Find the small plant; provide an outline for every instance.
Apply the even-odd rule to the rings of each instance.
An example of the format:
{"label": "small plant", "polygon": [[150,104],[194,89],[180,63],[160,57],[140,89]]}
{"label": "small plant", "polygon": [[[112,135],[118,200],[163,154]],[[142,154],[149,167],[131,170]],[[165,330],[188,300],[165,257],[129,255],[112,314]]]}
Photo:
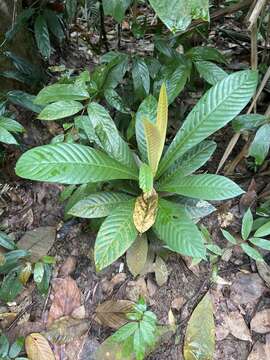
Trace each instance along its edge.
{"label": "small plant", "polygon": [[8,338],[4,335],[2,334],[0,337],[0,356],[1,360],[13,360],[11,359],[18,360],[28,360],[26,359],[28,358],[19,356],[23,349],[24,345],[24,339],[23,337],[19,337],[14,343],[10,345]]}
{"label": "small plant", "polygon": [[106,342],[117,343],[121,343],[121,358],[125,358],[130,359],[132,354],[136,354],[135,355],[136,360],[143,360],[149,351],[154,348],[158,338],[158,334],[157,319],[156,315],[151,311],[147,310],[147,305],[142,297],[138,302],[138,303],[134,305],[133,310],[130,314],[126,314],[129,322],[116,331],[111,337],[106,340]]}
{"label": "small plant", "polygon": [[22,290],[32,275],[38,289],[41,294],[46,294],[48,290],[51,273],[51,266],[54,262],[53,258],[49,256],[45,256],[35,263],[31,263],[30,257],[31,253],[28,251],[22,249],[18,249],[16,245],[7,234],[1,231],[0,232],[0,246],[7,251],[0,254],[0,275],[4,276],[0,289],[0,300],[1,300],[7,303],[13,301]]}
{"label": "small plant", "polygon": [[[206,250],[201,233],[187,214],[181,201],[187,197],[206,200],[221,200],[240,195],[243,191],[232,181],[222,176],[207,174],[191,175],[211,157],[216,145],[211,141],[202,142],[207,137],[224,126],[238,114],[248,102],[256,89],[257,81],[257,72],[243,71],[229,76],[219,82],[205,94],[191,112],[163,156],[162,155],[165,142],[168,116],[166,89],[162,86],[157,109],[152,101],[147,101],[139,110],[136,117],[136,136],[139,150],[136,154],[120,136],[114,123],[107,111],[99,104],[92,102],[87,106],[88,115],[82,118],[82,126],[91,143],[95,144],[95,148],[73,143],[69,144],[63,143],[43,146],[32,149],[23,154],[16,164],[16,175],[33,180],[73,184],[101,183],[102,191],[94,193],[81,200],[70,209],[69,214],[86,218],[100,218],[107,217],[100,227],[95,244],[95,261],[97,269],[100,270],[111,264],[122,255],[135,241],[140,242],[141,234],[153,229],[155,236],[163,241],[166,247],[179,253],[197,258],[205,258]],[[61,101],[63,112],[67,110],[67,102],[77,110],[77,101],[87,96],[83,87],[80,92],[72,92]],[[39,100],[51,102],[60,96],[59,91],[51,93],[49,89],[38,95]],[[49,106],[42,111],[50,116]]]}
{"label": "small plant", "polygon": [[263,258],[259,251],[255,248],[257,247],[266,250],[270,251],[270,241],[264,238],[270,235],[270,221],[268,221],[264,224],[258,227],[254,233],[253,227],[254,223],[253,216],[250,209],[248,209],[243,218],[241,230],[241,238],[237,239],[231,234],[227,230],[222,230],[223,235],[229,242],[235,246],[241,246],[242,249],[248,256],[257,261],[263,261]]}
{"label": "small plant", "polygon": [[13,134],[16,134],[24,132],[24,128],[18,122],[11,118],[9,113],[6,110],[4,102],[0,104],[0,142],[4,143],[5,144],[13,144],[17,145],[18,144],[16,139]]}
{"label": "small plant", "polygon": [[269,152],[270,146],[270,117],[258,114],[250,114],[248,115],[242,115],[237,117],[232,123],[233,127],[236,132],[247,133],[254,133],[255,135],[250,145],[248,155],[255,159],[255,166],[259,166],[263,164]]}

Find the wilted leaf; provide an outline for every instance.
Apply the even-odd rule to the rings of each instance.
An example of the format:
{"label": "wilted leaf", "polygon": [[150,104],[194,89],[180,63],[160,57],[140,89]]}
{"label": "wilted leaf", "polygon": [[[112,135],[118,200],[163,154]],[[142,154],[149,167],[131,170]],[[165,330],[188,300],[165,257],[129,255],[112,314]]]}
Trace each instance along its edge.
{"label": "wilted leaf", "polygon": [[270,357],[270,344],[267,342],[264,344],[257,341],[254,345],[250,354],[247,360],[268,360]]}
{"label": "wilted leaf", "polygon": [[192,314],[188,324],[185,339],[184,352],[184,356],[185,360],[212,360],[213,358],[215,347],[215,328],[212,301],[208,292],[198,305]]}
{"label": "wilted leaf", "polygon": [[257,269],[260,276],[265,282],[268,288],[269,286],[270,288],[270,266],[265,262],[256,262]]}
{"label": "wilted leaf", "polygon": [[73,311],[81,305],[81,293],[75,281],[70,277],[63,279],[58,278],[54,280],[53,287],[53,299],[51,307],[49,312],[48,319],[48,327],[57,319],[63,316],[71,315]]}
{"label": "wilted leaf", "polygon": [[137,237],[137,238],[130,248],[128,250],[126,254],[126,259],[129,270],[132,274],[133,276],[137,276],[141,272],[144,267],[146,263],[148,251],[148,242],[147,238],[145,234],[142,235]]}
{"label": "wilted leaf", "polygon": [[243,317],[240,313],[239,311],[232,311],[234,312],[230,312],[226,320],[231,334],[237,338],[244,341],[252,341],[249,329],[248,328]]}
{"label": "wilted leaf", "polygon": [[166,264],[162,258],[158,256],[157,257],[154,264],[154,266],[155,276],[157,284],[160,286],[164,285],[167,282],[168,278],[168,270]]}
{"label": "wilted leaf", "polygon": [[19,279],[23,285],[27,285],[26,284],[28,281],[32,273],[32,266],[30,262],[27,262],[24,267],[21,271],[19,275]]}
{"label": "wilted leaf", "polygon": [[127,323],[127,316],[126,318],[127,313],[131,312],[134,305],[133,301],[123,300],[109,300],[97,306],[95,314],[95,319],[99,324],[104,325],[110,327],[114,329],[118,329],[119,328]]}
{"label": "wilted leaf", "polygon": [[55,241],[56,231],[55,227],[47,226],[43,226],[45,227],[40,227],[30,231],[26,232],[18,242],[17,244],[18,248],[27,250],[31,251],[31,261],[36,262],[48,253],[54,242]]}
{"label": "wilted leaf", "polygon": [[256,314],[251,321],[250,326],[252,331],[254,331],[258,333],[263,334],[270,332],[270,309],[266,309],[256,313]]}
{"label": "wilted leaf", "polygon": [[44,334],[44,335],[51,343],[60,345],[68,343],[78,339],[87,332],[90,326],[90,321],[87,319],[76,319],[70,316],[64,316],[53,323]]}
{"label": "wilted leaf", "polygon": [[28,335],[25,340],[25,347],[27,355],[29,359],[30,360],[55,360],[55,357],[50,346],[48,342],[41,334],[37,333],[33,333],[33,334]]}
{"label": "wilted leaf", "polygon": [[151,194],[146,193],[141,195],[142,196],[137,197],[134,210],[133,217],[134,223],[136,228],[141,234],[145,232],[152,227],[152,226],[155,222],[158,206],[158,194],[157,194],[154,189]]}

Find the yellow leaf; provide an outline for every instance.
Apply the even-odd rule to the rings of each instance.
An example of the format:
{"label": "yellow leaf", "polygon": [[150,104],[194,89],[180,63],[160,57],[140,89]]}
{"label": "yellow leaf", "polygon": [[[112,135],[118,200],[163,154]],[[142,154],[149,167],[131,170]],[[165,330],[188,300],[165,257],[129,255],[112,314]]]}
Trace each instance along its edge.
{"label": "yellow leaf", "polygon": [[30,262],[27,262],[25,265],[25,266],[22,270],[19,275],[19,279],[23,285],[26,285],[32,273],[32,266]]}
{"label": "yellow leaf", "polygon": [[28,335],[25,340],[25,347],[27,355],[29,359],[30,360],[55,360],[55,357],[51,348],[48,342],[41,334],[37,333],[33,333],[29,335]]}
{"label": "yellow leaf", "polygon": [[166,134],[168,118],[168,102],[167,97],[166,88],[165,84],[163,84],[160,91],[157,113],[157,119],[156,124],[144,119],[144,126],[146,137],[148,157],[149,164],[151,168],[154,176],[158,168],[158,166],[163,150],[166,138]]}
{"label": "yellow leaf", "polygon": [[145,193],[138,197],[137,197],[133,214],[133,220],[136,228],[141,234],[145,232],[152,227],[152,226],[155,222],[156,217],[157,213],[158,203],[158,195],[155,190],[151,190],[153,191],[149,193]]}

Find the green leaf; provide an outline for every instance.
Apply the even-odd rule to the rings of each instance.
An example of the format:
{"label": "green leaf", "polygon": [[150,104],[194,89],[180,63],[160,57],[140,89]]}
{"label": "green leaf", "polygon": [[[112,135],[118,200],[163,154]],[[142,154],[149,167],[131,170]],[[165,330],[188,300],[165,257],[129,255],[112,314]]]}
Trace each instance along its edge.
{"label": "green leaf", "polygon": [[24,339],[23,337],[19,337],[11,346],[9,350],[9,357],[12,358],[16,358],[22,350],[24,345]]}
{"label": "green leaf", "polygon": [[257,250],[245,243],[244,243],[240,245],[242,249],[248,256],[256,261],[260,261],[258,262],[264,261],[262,256],[261,255]]}
{"label": "green leaf", "polygon": [[215,48],[205,47],[201,47],[197,46],[199,47],[194,47],[187,51],[186,56],[190,58],[193,62],[204,61],[212,61],[220,63],[227,64],[227,61],[225,56],[219,51]]}
{"label": "green leaf", "polygon": [[171,165],[187,151],[224,126],[236,116],[248,103],[256,88],[258,76],[256,72],[252,71],[243,71],[228,76],[214,86],[203,96],[190,113],[186,119],[181,129],[179,130],[160,163],[158,172],[158,176],[165,172]]}
{"label": "green leaf", "polygon": [[136,360],[144,360],[145,356],[146,347],[144,346],[146,345],[144,341],[146,339],[144,339],[140,330],[140,328],[139,328],[135,331],[133,339],[133,347],[135,351],[136,356]]}
{"label": "green leaf", "polygon": [[37,45],[40,52],[45,59],[49,58],[51,54],[51,47],[47,23],[45,18],[43,15],[39,15],[36,19],[35,21],[34,28],[35,36]]}
{"label": "green leaf", "polygon": [[85,138],[90,144],[96,142],[98,140],[95,133],[95,130],[92,123],[91,123],[89,118],[88,115],[83,115],[75,117],[74,122],[75,128],[78,129],[80,138]]}
{"label": "green leaf", "polygon": [[77,9],[77,0],[66,0],[65,3],[65,7],[69,23],[71,23],[74,19],[76,15]]}
{"label": "green leaf", "polygon": [[259,228],[255,233],[254,236],[257,237],[262,237],[270,235],[270,221],[267,222],[260,227]]}
{"label": "green leaf", "polygon": [[149,192],[153,189],[153,176],[152,171],[149,165],[143,163],[140,168],[139,177],[139,185],[140,187],[144,193]]}
{"label": "green leaf", "polygon": [[9,341],[7,337],[5,336],[7,335],[1,334],[0,339],[0,356],[4,358],[4,357],[8,355],[9,345]]}
{"label": "green leaf", "polygon": [[126,252],[126,251],[132,244],[135,240],[137,236],[137,231],[134,224],[133,219],[134,202],[133,200],[128,203],[114,210],[112,214],[106,218],[101,227],[98,233],[95,244],[95,262],[97,270],[99,271],[111,264]]}
{"label": "green leaf", "polygon": [[71,100],[75,100],[79,101],[84,100],[89,98],[89,94],[87,90],[79,83],[74,84],[54,84],[46,87],[41,90],[38,94],[35,99],[35,104],[46,105],[50,103],[58,101]]}
{"label": "green leaf", "polygon": [[232,126],[235,132],[237,132],[255,129],[263,124],[267,121],[267,117],[263,115],[255,114],[246,114],[244,115],[240,115],[235,118],[232,122]]}
{"label": "green leaf", "polygon": [[44,16],[45,16],[48,27],[50,31],[55,37],[59,39],[60,43],[65,37],[65,34],[63,28],[61,24],[61,21],[56,13],[57,12],[51,11],[53,10],[46,9],[44,12]]}
{"label": "green leaf", "polygon": [[96,103],[90,103],[88,106],[88,113],[90,121],[94,128],[97,140],[97,144],[111,157],[119,162],[124,165],[131,168],[133,172],[138,173],[138,168],[134,159],[133,154],[128,145],[120,136],[118,131],[110,115],[105,108],[100,105]]}
{"label": "green leaf", "polygon": [[22,291],[23,287],[21,283],[18,279],[17,273],[15,272],[10,272],[4,279],[1,286],[0,291],[0,299],[5,302],[7,303],[13,301],[20,292]]}
{"label": "green leaf", "polygon": [[211,204],[206,201],[189,198],[178,196],[172,198],[172,201],[182,205],[184,207],[187,214],[192,220],[195,224],[196,223],[216,210],[216,208]]}
{"label": "green leaf", "polygon": [[52,274],[51,266],[48,264],[44,264],[44,275],[42,280],[40,283],[36,283],[37,287],[38,290],[41,295],[47,295],[48,293],[50,282],[50,281]]}
{"label": "green leaf", "polygon": [[106,90],[105,89],[104,95],[106,100],[108,104],[120,112],[124,113],[126,114],[130,112],[130,108],[129,110],[125,105],[123,100],[121,97],[114,89],[110,88]]}
{"label": "green leaf", "polygon": [[252,213],[250,209],[248,209],[245,214],[242,221],[241,234],[243,239],[246,240],[249,236],[251,232],[253,224],[253,217]]}
{"label": "green leaf", "polygon": [[111,336],[111,340],[115,342],[121,342],[125,341],[128,337],[132,336],[138,328],[138,323],[136,322],[131,322],[123,326],[119,329]]}
{"label": "green leaf", "polygon": [[142,58],[136,56],[133,60],[132,75],[135,94],[137,98],[142,100],[143,99],[149,94],[150,88],[150,77],[148,68],[145,62]]}
{"label": "green leaf", "polygon": [[269,251],[270,249],[270,240],[268,240],[260,238],[252,237],[254,238],[249,239],[249,240],[252,244],[261,248]]}
{"label": "green leaf", "polygon": [[132,1],[130,0],[103,0],[103,4],[104,12],[105,15],[109,15],[113,17],[118,23],[121,23],[124,19],[126,10],[127,10]]}
{"label": "green leaf", "polygon": [[16,139],[15,138],[9,131],[4,128],[0,126],[0,142],[2,142],[6,144],[12,144],[16,145],[18,144]]}
{"label": "green leaf", "polygon": [[147,162],[148,158],[147,153],[147,148],[145,132],[143,124],[144,120],[147,120],[153,123],[157,122],[156,121],[157,113],[157,106],[158,104],[156,98],[151,95],[150,95],[142,102],[136,114],[136,138],[138,146],[142,161]]}
{"label": "green leaf", "polygon": [[208,82],[209,84],[214,85],[218,82],[225,78],[225,77],[229,75],[221,68],[215,64],[211,62],[207,61],[197,61],[199,62],[195,62],[195,65],[197,70],[202,78]]}
{"label": "green leaf", "polygon": [[255,158],[256,165],[262,165],[269,151],[270,145],[270,124],[265,124],[259,128],[251,145],[249,149],[249,156],[251,156]]}
{"label": "green leaf", "polygon": [[13,23],[11,27],[5,34],[5,38],[9,41],[13,39],[14,37],[22,27],[26,25],[27,21],[31,18],[34,13],[34,9],[32,8],[28,8],[23,10],[16,16],[15,23]]}
{"label": "green leaf", "polygon": [[200,360],[213,359],[215,348],[215,325],[214,320],[213,307],[211,297],[208,292],[197,306],[193,312],[188,322],[185,338],[184,349],[184,356],[185,360]]}
{"label": "green leaf", "polygon": [[35,283],[41,283],[44,275],[45,270],[44,268],[44,264],[42,262],[38,262],[35,264],[34,271],[34,279]]}
{"label": "green leaf", "polygon": [[193,19],[201,19],[209,22],[209,0],[173,0],[169,1],[165,0],[149,0],[151,5],[160,19],[172,32],[183,31],[186,29]]}
{"label": "green leaf", "polygon": [[23,107],[27,109],[36,113],[40,113],[44,107],[34,104],[35,96],[19,90],[12,90],[7,93],[7,99],[12,103]]}
{"label": "green leaf", "polygon": [[9,131],[14,132],[24,132],[24,129],[22,125],[16,121],[12,119],[1,116],[0,117],[0,128],[3,128]]}
{"label": "green leaf", "polygon": [[195,198],[206,200],[222,200],[235,197],[240,195],[245,192],[235,183],[231,180],[223,176],[210,174],[202,174],[200,175],[192,175],[181,178],[174,178],[170,181],[165,184],[158,187],[159,190],[162,191],[170,192],[190,197]]}
{"label": "green leaf", "polygon": [[157,236],[166,243],[170,249],[184,255],[194,257],[205,258],[206,251],[201,234],[196,226],[187,215],[183,207],[174,203],[163,199],[159,199],[159,207],[157,217],[153,229]]}
{"label": "green leaf", "polygon": [[8,252],[4,255],[5,259],[5,263],[1,266],[0,267],[0,274],[5,274],[16,267],[17,267],[21,260],[25,258],[30,256],[30,254],[28,251],[22,250],[13,250],[9,252]]}
{"label": "green leaf", "polygon": [[131,197],[125,194],[118,193],[112,192],[99,192],[101,193],[96,193],[89,196],[77,202],[68,212],[69,215],[85,218],[98,218],[105,217],[111,214],[113,210],[117,207],[121,206],[131,199]]}
{"label": "green leaf", "polygon": [[12,250],[16,249],[16,245],[15,244],[10,238],[8,235],[1,231],[0,232],[0,246],[8,250]]}
{"label": "green leaf", "polygon": [[69,199],[65,207],[65,218],[66,220],[69,216],[67,215],[70,209],[78,202],[88,196],[96,192],[97,192],[98,184],[96,183],[85,183],[87,184],[80,185],[73,193]]}
{"label": "green leaf", "polygon": [[224,252],[225,251],[218,246],[219,245],[214,244],[208,244],[207,243],[206,248],[216,255],[221,256],[222,256]]}
{"label": "green leaf", "polygon": [[237,244],[237,241],[228,231],[221,229],[223,236],[231,243],[235,245]]}
{"label": "green leaf", "polygon": [[16,173],[18,176],[32,180],[53,182],[57,182],[65,184],[80,184],[117,179],[137,179],[136,173],[131,169],[124,166],[112,159],[102,152],[83,145],[73,144],[63,144],[59,144],[49,145],[33,148],[22,155],[19,159],[16,165]]}
{"label": "green leaf", "polygon": [[[117,56],[111,61],[106,65],[106,68],[104,72],[105,78],[104,76],[104,81],[101,85],[101,86],[103,90],[112,89],[116,88],[119,83],[123,80],[124,76],[128,69],[129,63],[129,55],[125,54],[116,53]],[[92,78],[96,81],[96,79],[93,74]]]}
{"label": "green leaf", "polygon": [[162,176],[159,181],[158,188],[161,184],[163,185],[168,182],[174,179],[186,176],[191,174],[197,170],[206,163],[213,154],[216,149],[217,144],[213,141],[204,141],[194,147],[188,151],[173,164]]}
{"label": "green leaf", "polygon": [[38,117],[38,119],[43,120],[54,120],[61,119],[66,117],[71,116],[77,113],[83,109],[83,105],[80,103],[76,101],[71,100],[67,101],[68,100],[58,101],[54,103],[47,105],[41,112]]}

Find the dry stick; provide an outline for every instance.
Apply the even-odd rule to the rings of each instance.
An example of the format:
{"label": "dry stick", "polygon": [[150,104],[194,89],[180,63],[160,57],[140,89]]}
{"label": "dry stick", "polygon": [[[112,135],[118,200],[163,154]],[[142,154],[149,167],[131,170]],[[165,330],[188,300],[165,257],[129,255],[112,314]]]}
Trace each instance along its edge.
{"label": "dry stick", "polygon": [[252,12],[247,21],[249,25],[248,28],[248,30],[252,30],[252,29],[257,22],[257,20],[259,16],[262,11],[262,10],[266,4],[268,0],[257,0],[254,8]]}

